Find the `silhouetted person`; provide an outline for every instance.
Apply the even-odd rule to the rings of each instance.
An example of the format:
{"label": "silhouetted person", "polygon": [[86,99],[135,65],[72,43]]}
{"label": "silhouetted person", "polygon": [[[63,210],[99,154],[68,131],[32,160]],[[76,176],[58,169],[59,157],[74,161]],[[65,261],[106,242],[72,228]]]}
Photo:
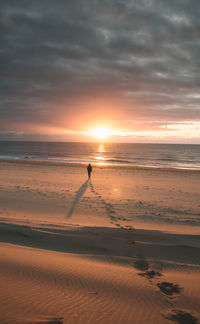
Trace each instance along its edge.
{"label": "silhouetted person", "polygon": [[87,167],[88,177],[89,179],[92,171],[92,167],[90,163],[89,164]]}

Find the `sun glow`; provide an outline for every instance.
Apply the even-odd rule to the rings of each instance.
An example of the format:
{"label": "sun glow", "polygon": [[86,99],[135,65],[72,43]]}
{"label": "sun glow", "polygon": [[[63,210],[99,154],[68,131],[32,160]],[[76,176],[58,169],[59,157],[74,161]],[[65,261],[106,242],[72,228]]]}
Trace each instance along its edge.
{"label": "sun glow", "polygon": [[90,134],[93,136],[94,136],[100,139],[104,139],[113,133],[111,131],[109,128],[102,126],[103,127],[94,128],[96,129],[92,130]]}

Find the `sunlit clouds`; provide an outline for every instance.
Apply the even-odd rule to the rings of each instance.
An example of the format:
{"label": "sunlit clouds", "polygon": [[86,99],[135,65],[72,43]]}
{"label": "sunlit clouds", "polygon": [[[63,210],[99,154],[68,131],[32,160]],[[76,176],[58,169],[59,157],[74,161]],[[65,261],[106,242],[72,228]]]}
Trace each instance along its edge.
{"label": "sunlit clouds", "polygon": [[[200,7],[199,0],[169,0],[153,1],[144,0],[138,1],[126,0],[94,1],[88,0],[66,1],[40,0],[30,1],[14,1],[0,1],[0,39],[1,43],[0,60],[1,71],[0,80],[0,140],[8,139],[23,140],[101,141],[195,143],[200,143],[200,104],[199,25]],[[104,131],[96,130],[103,127]]]}

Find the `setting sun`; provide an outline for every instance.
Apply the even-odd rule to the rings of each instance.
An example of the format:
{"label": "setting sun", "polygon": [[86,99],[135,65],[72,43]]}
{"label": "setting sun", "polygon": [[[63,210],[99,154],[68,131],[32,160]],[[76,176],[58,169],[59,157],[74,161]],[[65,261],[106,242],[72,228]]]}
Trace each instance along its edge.
{"label": "setting sun", "polygon": [[100,139],[103,139],[109,136],[110,134],[111,136],[111,130],[106,127],[98,127],[91,131],[91,135],[96,137]]}

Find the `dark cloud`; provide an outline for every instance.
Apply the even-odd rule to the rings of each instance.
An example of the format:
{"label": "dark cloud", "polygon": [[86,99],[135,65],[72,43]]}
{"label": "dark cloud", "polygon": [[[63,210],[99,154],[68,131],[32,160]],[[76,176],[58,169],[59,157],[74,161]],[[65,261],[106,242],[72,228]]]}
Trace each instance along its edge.
{"label": "dark cloud", "polygon": [[[71,116],[84,119],[87,100],[98,102],[102,97],[121,101],[121,105],[116,106],[116,119],[120,119],[119,115],[120,111],[126,125],[127,120],[137,118],[137,122],[151,120],[160,124],[180,121],[200,121],[200,98],[199,94],[200,84],[200,5],[199,0],[144,0],[140,1],[126,0],[79,0],[75,1],[69,0],[47,0],[21,1],[1,0],[0,5],[0,126],[10,132],[10,127],[21,123],[20,130],[25,123],[46,123],[71,128]],[[68,118],[64,122],[61,117],[64,112]]]}

